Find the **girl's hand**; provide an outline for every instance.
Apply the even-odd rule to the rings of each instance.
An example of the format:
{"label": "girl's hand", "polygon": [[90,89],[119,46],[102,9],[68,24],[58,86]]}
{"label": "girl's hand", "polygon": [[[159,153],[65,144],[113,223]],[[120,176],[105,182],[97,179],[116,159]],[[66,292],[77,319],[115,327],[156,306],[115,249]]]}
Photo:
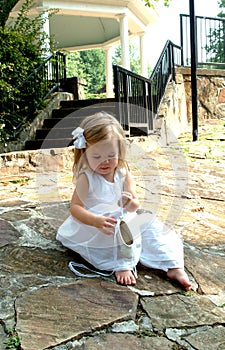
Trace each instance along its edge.
{"label": "girl's hand", "polygon": [[109,235],[113,235],[115,233],[115,229],[117,221],[112,215],[112,217],[100,216],[96,216],[96,218],[94,226],[99,229],[99,230],[105,234]]}
{"label": "girl's hand", "polygon": [[121,203],[123,208],[125,208],[127,206],[132,199],[133,197],[131,193],[129,192],[122,191],[124,192],[122,192],[122,196],[121,198],[118,202],[118,206],[120,206],[121,208]]}

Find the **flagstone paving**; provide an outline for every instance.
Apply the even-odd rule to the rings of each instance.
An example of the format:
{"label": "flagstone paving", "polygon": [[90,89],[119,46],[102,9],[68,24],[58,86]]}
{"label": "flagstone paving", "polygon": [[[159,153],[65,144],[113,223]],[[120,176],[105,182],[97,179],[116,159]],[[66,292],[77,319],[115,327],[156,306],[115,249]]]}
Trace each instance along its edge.
{"label": "flagstone paving", "polygon": [[46,349],[63,350],[132,349],[175,350],[225,350],[225,205],[225,145],[224,141],[225,127],[225,120],[207,120],[199,128],[199,140],[193,143],[190,130],[180,136],[178,140],[166,145],[165,141],[151,137],[136,137],[130,139],[129,163],[137,181],[137,190],[142,201],[142,208],[156,213],[184,238],[185,268],[193,284],[192,291],[186,292],[175,282],[168,280],[164,272],[145,268],[139,264],[137,284],[131,287],[117,285],[114,277],[82,278],[76,277],[68,268],[69,261],[82,261],[76,254],[64,248],[55,238],[57,228],[69,214],[69,203],[73,189],[71,168],[73,159],[72,148],[43,151],[28,151],[0,155],[0,259],[1,263],[0,284],[0,349],[19,349],[18,342],[23,350],[42,350]]}

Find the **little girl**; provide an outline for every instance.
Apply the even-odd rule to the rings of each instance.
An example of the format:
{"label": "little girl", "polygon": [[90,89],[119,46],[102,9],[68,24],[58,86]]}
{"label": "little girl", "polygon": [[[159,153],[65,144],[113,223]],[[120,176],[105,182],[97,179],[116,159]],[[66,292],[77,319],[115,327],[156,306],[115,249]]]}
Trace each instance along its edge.
{"label": "little girl", "polygon": [[183,246],[180,238],[173,231],[166,228],[154,215],[136,213],[140,205],[136,192],[134,180],[125,159],[126,153],[126,140],[124,132],[118,121],[112,116],[104,112],[100,112],[85,118],[79,127],[73,131],[75,151],[73,170],[76,182],[76,187],[72,197],[70,210],[71,214],[59,228],[56,237],[63,245],[78,253],[87,261],[99,270],[112,271],[115,275],[117,282],[126,285],[135,285],[136,279],[135,268],[138,262],[145,266],[166,271],[169,278],[177,280],[187,291],[191,289],[191,284],[184,270],[183,253]]}

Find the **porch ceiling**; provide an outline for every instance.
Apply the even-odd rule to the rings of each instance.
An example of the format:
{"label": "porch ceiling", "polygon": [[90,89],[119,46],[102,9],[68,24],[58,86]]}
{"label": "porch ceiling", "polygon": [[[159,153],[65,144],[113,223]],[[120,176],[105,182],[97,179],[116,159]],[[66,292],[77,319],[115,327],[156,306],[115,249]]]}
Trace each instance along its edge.
{"label": "porch ceiling", "polygon": [[55,34],[55,38],[58,44],[58,48],[72,48],[100,46],[104,46],[108,42],[114,41],[119,38],[120,32],[119,23],[115,19],[109,18],[105,18],[82,16],[60,15],[62,16],[54,16],[50,21],[50,32]]}
{"label": "porch ceiling", "polygon": [[[89,0],[85,1],[69,0],[37,0],[34,7],[31,9],[30,14],[36,14],[40,11],[52,9],[57,9],[57,13],[51,16],[49,22],[50,34],[54,35],[56,41],[58,45],[58,49],[79,50],[97,47],[105,47],[110,46],[115,43],[120,39],[120,28],[119,17],[125,13],[128,18],[128,27],[130,36],[134,36],[139,33],[147,31],[149,26],[155,22],[158,16],[157,12],[145,6],[143,0]],[[10,17],[15,17],[25,0],[20,0],[14,8]]]}

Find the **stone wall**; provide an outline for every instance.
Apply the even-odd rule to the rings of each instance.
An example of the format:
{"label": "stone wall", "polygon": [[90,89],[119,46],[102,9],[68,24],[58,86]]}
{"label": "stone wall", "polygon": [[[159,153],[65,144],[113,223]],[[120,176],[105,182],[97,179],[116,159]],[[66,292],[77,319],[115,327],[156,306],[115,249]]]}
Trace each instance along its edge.
{"label": "stone wall", "polygon": [[73,160],[74,156],[73,147],[71,147],[41,150],[20,151],[4,153],[0,154],[0,169],[1,177],[6,177],[12,175],[22,176],[28,172],[33,175],[39,172],[44,174],[46,172],[59,172],[63,169],[67,169],[69,174],[72,170]]}
{"label": "stone wall", "polygon": [[[199,120],[210,119],[216,118],[220,119],[225,117],[225,70],[213,69],[197,69],[197,76],[198,98],[198,114]],[[176,79],[178,83],[184,83],[186,98],[187,117],[190,122],[192,115],[191,85],[191,68],[186,68],[180,67],[176,69]]]}
{"label": "stone wall", "polygon": [[155,131],[159,137],[158,141],[162,144],[166,145],[173,141],[183,132],[185,132],[188,126],[187,110],[186,105],[186,95],[185,90],[184,83],[182,79],[176,83],[173,81],[168,84],[164,98],[159,110],[158,115],[155,121],[154,125]]}
{"label": "stone wall", "polygon": [[62,85],[63,90],[73,94],[74,98],[74,100],[80,100],[85,99],[85,87],[87,84],[85,79],[76,77],[69,77],[71,78],[67,78],[63,86]]}

